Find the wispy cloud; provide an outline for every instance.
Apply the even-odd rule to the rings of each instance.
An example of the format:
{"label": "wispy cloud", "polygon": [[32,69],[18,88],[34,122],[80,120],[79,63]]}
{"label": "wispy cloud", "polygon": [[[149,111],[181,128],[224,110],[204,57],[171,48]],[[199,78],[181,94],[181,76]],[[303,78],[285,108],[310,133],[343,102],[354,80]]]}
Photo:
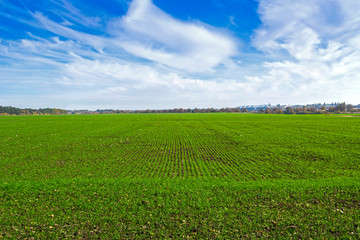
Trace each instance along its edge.
{"label": "wispy cloud", "polygon": [[40,12],[36,12],[32,14],[33,16],[43,28],[55,34],[72,40],[77,41],[81,44],[82,44],[94,47],[96,50],[101,51],[104,47],[106,43],[106,39],[105,38],[94,35],[88,33],[82,32],[75,30],[70,27],[53,21],[48,18],[41,13]]}
{"label": "wispy cloud", "polygon": [[229,21],[232,25],[237,27],[239,25],[236,24],[234,16],[230,16],[229,19]]}
{"label": "wispy cloud", "polygon": [[[174,68],[191,72],[199,72],[209,70],[223,63],[229,62],[231,56],[234,56],[237,52],[237,44],[231,36],[223,31],[205,25],[198,22],[183,22],[175,19],[158,8],[149,0],[134,0],[131,4],[128,13],[120,19],[115,19],[108,24],[107,31],[108,37],[93,35],[73,29],[69,23],[58,23],[51,20],[40,12],[35,12],[31,14],[43,28],[53,33],[90,46],[101,52],[107,47],[111,52],[114,48],[122,49],[138,57],[153,61],[160,64]],[[98,24],[97,18],[86,18],[76,9],[65,1],[59,4],[69,11],[69,14],[62,14],[69,20],[69,15],[75,14],[71,19],[87,27]]]}
{"label": "wispy cloud", "polygon": [[[251,95],[254,88],[254,82],[240,83],[238,81],[230,79],[224,81],[223,79],[204,80],[183,76],[152,67],[133,63],[121,64],[110,61],[110,62],[79,58],[70,64],[62,65],[61,75],[53,77],[53,82],[48,82],[48,87],[55,86],[59,89],[62,85],[65,91],[61,91],[52,96],[47,92],[34,96],[33,100],[41,103],[40,107],[45,107],[46,103],[50,101],[59,106],[72,109],[77,107],[95,109],[99,108],[101,102],[103,108],[110,108],[133,109],[144,108],[203,107],[209,107],[209,102],[213,102],[210,107],[237,106],[233,102],[247,100],[249,95]],[[19,102],[20,106],[25,106],[27,102],[23,102],[24,96],[20,96],[15,100],[9,97],[9,101]],[[42,85],[46,82],[33,83]]]}
{"label": "wispy cloud", "polygon": [[[91,87],[96,84],[96,88],[91,88],[92,93],[87,96],[93,98],[112,99],[129,108],[134,107],[134,100],[137,98],[135,102],[145,108],[173,107],[178,106],[180,101],[182,107],[206,107],[209,101],[217,102],[216,106],[219,107],[225,103],[232,107],[234,99],[240,99],[245,100],[247,94],[251,93],[254,83],[241,83],[232,79],[225,80],[221,79],[217,80],[203,80],[189,77],[185,77],[175,73],[164,72],[159,69],[139,64],[122,64],[111,62],[94,61],[82,59],[66,67],[63,71],[66,77],[58,80],[58,84],[70,85],[75,88],[80,87]],[[133,100],[128,102],[122,99],[133,99]]]}
{"label": "wispy cloud", "polygon": [[78,24],[90,27],[94,27],[96,28],[101,26],[100,21],[101,23],[101,18],[99,17],[89,17],[82,13],[78,8],[74,7],[71,3],[66,0],[54,1],[56,0],[49,0],[53,3],[59,7],[51,9],[50,11],[57,15],[61,16],[64,20],[63,24],[66,25]]}
{"label": "wispy cloud", "polygon": [[119,38],[119,45],[134,55],[160,63],[164,65],[188,71],[199,72],[210,69],[227,60],[232,56],[236,54],[237,48],[235,42],[229,35],[217,30],[207,27],[203,24],[191,22],[183,22],[175,19],[155,6],[150,0],[134,0],[131,5],[127,15],[123,17],[118,21],[114,21],[110,29],[113,34]]}
{"label": "wispy cloud", "polygon": [[358,41],[360,34],[360,19],[358,15],[360,8],[360,2],[351,0],[337,1],[327,1],[323,0],[315,1],[306,0],[298,2],[287,0],[276,1],[262,0],[259,6],[259,10],[263,24],[256,32],[253,38],[253,45],[260,50],[274,58],[283,59],[282,61],[275,61],[268,62],[263,65],[267,70],[267,74],[257,77],[264,81],[272,91],[278,91],[278,94],[283,96],[292,95],[297,101],[301,99],[322,100],[340,99],[355,102],[360,100],[358,93],[360,82],[356,80],[360,78],[360,50]]}

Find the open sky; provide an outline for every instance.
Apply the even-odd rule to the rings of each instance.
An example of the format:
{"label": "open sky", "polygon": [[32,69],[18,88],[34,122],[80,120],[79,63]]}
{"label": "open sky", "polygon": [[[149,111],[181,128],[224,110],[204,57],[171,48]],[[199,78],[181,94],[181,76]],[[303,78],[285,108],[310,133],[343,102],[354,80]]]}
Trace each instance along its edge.
{"label": "open sky", "polygon": [[70,109],[149,109],[211,107],[233,107],[250,104],[299,104],[340,101],[355,104],[360,103],[360,0],[153,0],[0,0],[0,105],[32,108],[55,107]]}

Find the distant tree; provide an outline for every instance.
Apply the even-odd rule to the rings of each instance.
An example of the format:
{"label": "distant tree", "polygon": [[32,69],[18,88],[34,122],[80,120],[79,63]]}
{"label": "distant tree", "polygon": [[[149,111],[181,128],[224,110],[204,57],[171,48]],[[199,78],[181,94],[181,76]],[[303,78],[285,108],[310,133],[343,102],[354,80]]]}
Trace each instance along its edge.
{"label": "distant tree", "polygon": [[354,109],[353,105],[349,104],[347,105],[346,106],[346,110],[349,112],[353,112]]}
{"label": "distant tree", "polygon": [[345,112],[346,110],[346,106],[345,102],[339,104],[335,107],[334,111],[335,109],[335,112],[341,113],[339,112]]}
{"label": "distant tree", "polygon": [[260,112],[261,114],[265,112],[263,108],[260,108],[259,110],[259,114]]}
{"label": "distant tree", "polygon": [[265,108],[265,114],[269,114],[273,113],[273,112],[271,108],[267,108],[266,110]]}
{"label": "distant tree", "polygon": [[313,114],[318,112],[316,108],[312,107],[311,107],[307,109],[308,112]]}
{"label": "distant tree", "polygon": [[305,108],[303,107],[298,107],[294,109],[295,113],[298,114],[305,114],[306,112],[306,106]]}
{"label": "distant tree", "polygon": [[243,108],[242,107],[241,112],[245,113],[249,111],[248,110],[247,108]]}
{"label": "distant tree", "polygon": [[271,111],[275,114],[282,114],[283,112],[283,110],[277,107],[275,108]]}
{"label": "distant tree", "polygon": [[287,108],[286,106],[285,113],[286,114],[295,114],[295,112],[293,108],[289,106]]}

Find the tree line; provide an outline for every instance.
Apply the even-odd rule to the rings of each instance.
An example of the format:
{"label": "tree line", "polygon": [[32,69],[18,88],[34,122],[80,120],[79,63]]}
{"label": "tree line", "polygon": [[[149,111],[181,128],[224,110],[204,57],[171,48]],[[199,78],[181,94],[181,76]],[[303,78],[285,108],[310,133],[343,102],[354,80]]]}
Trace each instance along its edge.
{"label": "tree line", "polygon": [[240,108],[239,107],[233,108],[196,108],[192,109],[188,108],[180,108],[157,110],[152,110],[148,109],[144,110],[123,110],[103,109],[99,109],[95,111],[83,110],[77,110],[69,111],[61,109],[55,108],[49,108],[33,109],[29,108],[23,109],[14,107],[6,106],[7,107],[0,106],[0,115],[50,115],[73,114],[105,114],[128,113],[249,113],[272,114],[322,114],[354,112],[359,110],[353,107],[353,105],[344,102],[332,107],[325,107],[325,105],[316,108],[314,107],[306,107],[308,106],[296,107],[289,106],[283,107],[273,107],[261,108],[254,110],[249,109],[244,107]]}
{"label": "tree line", "polygon": [[188,108],[173,108],[175,109],[170,109],[152,110],[148,109],[144,110],[115,110],[109,109],[103,110],[99,109],[95,111],[83,110],[76,110],[69,112],[72,114],[101,114],[122,113],[207,113],[234,112],[241,112],[240,108],[222,108],[218,109],[212,108],[196,108],[192,109]]}
{"label": "tree line", "polygon": [[[117,110],[112,113],[222,113],[226,112],[231,113],[249,113],[272,114],[321,114],[340,113],[344,113],[348,112],[349,113],[357,111],[357,109],[354,109],[353,105],[343,102],[333,107],[329,107],[321,106],[320,108],[310,107],[302,106],[304,107],[294,107],[290,106],[284,107],[274,107],[260,108],[255,110],[251,110],[245,107],[241,108],[222,108],[218,109],[210,108],[204,108],[186,109],[180,108],[161,110]],[[110,113],[107,111],[97,110],[98,113]]]}
{"label": "tree line", "polygon": [[[334,107],[331,107],[327,108],[324,106],[317,108],[312,107],[308,108],[304,106],[305,107],[300,107],[294,108],[290,106],[289,106],[285,108],[283,113],[286,114],[323,114],[338,113],[336,114],[343,113],[349,113],[356,112],[356,110],[353,105],[343,102]],[[269,109],[267,113],[273,113],[274,109]]]}
{"label": "tree line", "polygon": [[67,114],[67,111],[62,109],[54,108],[45,108],[35,109],[27,108],[23,109],[9,106],[0,106],[0,115],[58,115]]}

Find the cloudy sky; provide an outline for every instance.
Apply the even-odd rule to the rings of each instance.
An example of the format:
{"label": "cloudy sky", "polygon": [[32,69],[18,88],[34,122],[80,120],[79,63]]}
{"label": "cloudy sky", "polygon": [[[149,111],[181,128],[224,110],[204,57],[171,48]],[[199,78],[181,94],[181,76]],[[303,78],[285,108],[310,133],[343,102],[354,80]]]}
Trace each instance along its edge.
{"label": "cloudy sky", "polygon": [[299,104],[340,101],[354,104],[360,102],[360,0],[354,0],[177,0],[0,0],[0,105],[32,108],[57,107],[68,109],[96,109],[100,108],[129,109],[149,109],[211,107],[231,107],[250,104]]}

